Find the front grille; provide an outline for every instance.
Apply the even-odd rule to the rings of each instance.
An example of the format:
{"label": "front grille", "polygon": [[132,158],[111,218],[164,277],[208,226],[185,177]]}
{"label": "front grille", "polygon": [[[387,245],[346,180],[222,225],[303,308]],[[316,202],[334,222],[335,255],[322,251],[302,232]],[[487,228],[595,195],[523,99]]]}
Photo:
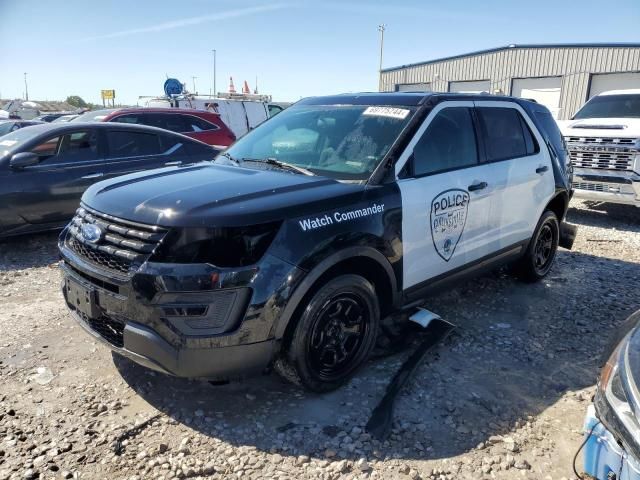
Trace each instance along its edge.
{"label": "front grille", "polygon": [[594,183],[588,182],[574,182],[572,185],[574,189],[586,190],[591,191],[609,193],[621,193],[621,188],[619,184]]}
{"label": "front grille", "polygon": [[[69,231],[65,243],[68,248],[88,262],[97,267],[120,274],[129,274],[136,269],[149,258],[166,235],[166,230],[158,227],[134,223],[94,211],[85,207],[80,207],[77,211],[69,226]],[[91,242],[87,240],[83,234],[83,225],[92,224],[100,228],[101,234],[97,241]]]}
{"label": "front grille", "polygon": [[576,167],[582,168],[599,169],[622,171],[632,171],[634,168],[634,162],[638,155],[638,140],[633,138],[591,137],[575,137],[566,137],[566,139],[572,164]]}
{"label": "front grille", "polygon": [[124,344],[123,339],[125,324],[124,320],[110,315],[102,315],[95,319],[91,318],[80,312],[76,311],[87,325],[112,345],[119,348],[123,348]]}

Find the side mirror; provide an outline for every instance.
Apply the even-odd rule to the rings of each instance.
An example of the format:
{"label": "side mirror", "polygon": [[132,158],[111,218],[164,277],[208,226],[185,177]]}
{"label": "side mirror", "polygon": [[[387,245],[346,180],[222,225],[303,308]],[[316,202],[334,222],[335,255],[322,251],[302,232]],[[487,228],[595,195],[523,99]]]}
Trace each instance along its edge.
{"label": "side mirror", "polygon": [[10,162],[10,167],[13,169],[20,169],[37,164],[41,161],[37,154],[30,152],[22,152],[16,154],[11,157]]}

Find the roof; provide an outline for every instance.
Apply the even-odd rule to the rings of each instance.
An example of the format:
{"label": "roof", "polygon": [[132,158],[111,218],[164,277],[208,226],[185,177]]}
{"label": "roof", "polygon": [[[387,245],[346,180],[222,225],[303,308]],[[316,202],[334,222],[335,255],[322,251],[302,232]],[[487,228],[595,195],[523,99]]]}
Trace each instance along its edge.
{"label": "roof", "polygon": [[420,62],[408,64],[382,69],[382,72],[394,71],[406,68],[442,62],[455,59],[514,49],[548,49],[552,48],[556,49],[563,48],[640,48],[640,43],[569,43],[565,44],[513,44],[461,54]]}
{"label": "roof", "polygon": [[429,101],[431,105],[445,100],[492,101],[509,101],[517,103],[524,107],[536,109],[542,109],[547,108],[535,102],[521,98],[509,96],[484,94],[442,92],[361,92],[327,96],[311,97],[300,100],[294,105],[347,105],[378,106],[417,106],[422,105]]}
{"label": "roof", "polygon": [[621,90],[616,90],[606,91],[599,94],[597,95],[599,96],[616,95],[639,95],[640,93],[640,89],[625,89]]}
{"label": "roof", "polygon": [[185,108],[181,107],[179,108],[165,107],[167,108],[159,107],[133,107],[129,108],[119,108],[111,111],[109,115],[127,113],[170,113],[185,114],[208,115],[220,116],[219,113],[210,111],[193,108]]}

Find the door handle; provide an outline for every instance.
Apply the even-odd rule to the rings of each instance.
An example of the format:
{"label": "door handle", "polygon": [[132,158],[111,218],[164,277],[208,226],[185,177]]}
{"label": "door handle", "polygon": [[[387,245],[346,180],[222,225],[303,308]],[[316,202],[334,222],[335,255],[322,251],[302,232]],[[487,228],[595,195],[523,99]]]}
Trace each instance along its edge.
{"label": "door handle", "polygon": [[468,185],[468,190],[471,191],[476,191],[484,189],[488,186],[487,182],[483,182],[485,181],[481,182],[475,183],[469,186]]}
{"label": "door handle", "polygon": [[100,172],[99,173],[95,173],[89,174],[80,178],[84,179],[92,179],[99,178],[104,176],[104,173]]}
{"label": "door handle", "polygon": [[182,163],[182,161],[169,161],[171,162],[167,162],[163,165],[168,166],[174,166],[181,165]]}
{"label": "door handle", "polygon": [[547,171],[548,171],[548,166],[541,166],[537,168],[536,171],[537,174],[542,174]]}

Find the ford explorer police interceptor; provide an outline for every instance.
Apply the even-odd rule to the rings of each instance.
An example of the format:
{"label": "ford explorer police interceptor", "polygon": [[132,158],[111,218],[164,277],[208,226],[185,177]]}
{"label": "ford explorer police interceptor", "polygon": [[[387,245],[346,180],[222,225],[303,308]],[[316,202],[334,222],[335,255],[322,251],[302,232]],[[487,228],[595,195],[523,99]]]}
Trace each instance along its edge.
{"label": "ford explorer police interceptor", "polygon": [[76,216],[60,237],[65,301],[79,324],[114,351],[152,369],[179,376],[223,380],[272,369],[313,391],[327,391],[344,383],[365,360],[373,347],[381,316],[420,304],[426,293],[446,282],[510,261],[525,280],[539,280],[550,271],[558,245],[569,246],[561,228],[571,193],[566,154],[561,136],[549,111],[541,105],[516,98],[422,93],[372,93],[310,98],[299,102],[255,129],[211,162],[129,175],[94,185],[84,195]]}

